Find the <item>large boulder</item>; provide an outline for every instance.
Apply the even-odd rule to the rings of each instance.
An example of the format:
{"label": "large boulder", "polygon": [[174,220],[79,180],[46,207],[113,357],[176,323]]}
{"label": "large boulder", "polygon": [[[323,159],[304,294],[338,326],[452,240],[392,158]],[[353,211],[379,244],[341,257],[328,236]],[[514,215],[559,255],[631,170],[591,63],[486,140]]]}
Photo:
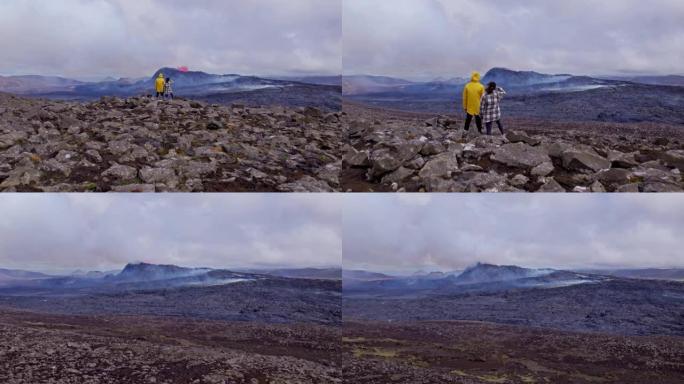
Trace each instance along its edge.
{"label": "large boulder", "polygon": [[429,156],[436,155],[442,153],[446,150],[445,147],[441,143],[437,142],[427,142],[422,148],[420,152],[421,155],[425,156]]}
{"label": "large boulder", "polygon": [[348,166],[353,167],[365,167],[371,164],[370,163],[368,151],[359,151],[352,147],[351,146],[345,154],[343,158],[343,162]]}
{"label": "large boulder", "polygon": [[401,182],[414,175],[415,171],[404,167],[401,167],[396,170],[386,175],[382,179],[382,183],[390,184],[395,182],[397,183]]}
{"label": "large boulder", "polygon": [[541,141],[539,138],[529,136],[523,132],[517,131],[513,131],[506,133],[506,139],[512,143],[522,142],[532,146],[540,145]]}
{"label": "large boulder", "polygon": [[612,166],[616,168],[623,168],[628,169],[636,166],[640,163],[636,162],[635,153],[624,153],[619,151],[613,150],[609,150],[607,156],[607,160],[611,162]]}
{"label": "large boulder", "polygon": [[566,191],[555,179],[551,177],[546,180],[538,190],[537,192],[556,193],[566,192]]}
{"label": "large boulder", "polygon": [[596,154],[586,151],[571,149],[562,153],[561,157],[563,166],[566,170],[581,172],[598,172],[602,170],[606,170],[611,168],[611,162],[608,160]]}
{"label": "large boulder", "polygon": [[604,185],[621,185],[629,183],[633,177],[633,173],[629,170],[618,168],[603,170],[595,174],[595,179],[599,181]]}
{"label": "large boulder", "polygon": [[519,190],[509,185],[506,175],[499,174],[494,171],[489,172],[470,172],[464,173],[457,178],[457,185],[463,185],[462,190],[466,192],[513,192]]}
{"label": "large boulder", "polygon": [[669,166],[678,168],[680,171],[684,171],[684,150],[672,150],[667,152],[662,156],[662,160]]}
{"label": "large boulder", "polygon": [[549,162],[544,162],[534,167],[530,172],[531,176],[543,177],[547,176],[552,173],[555,169],[555,168],[552,162],[548,161]]}
{"label": "large boulder", "polygon": [[382,147],[372,152],[370,156],[370,161],[372,165],[369,175],[372,178],[376,178],[397,169],[405,163],[416,157],[424,146],[424,142],[416,139],[411,141],[405,141],[397,143],[383,143]]}
{"label": "large boulder", "polygon": [[371,169],[369,171],[369,178],[375,178],[382,176],[399,168],[403,164],[388,148],[384,148],[372,152],[369,161],[371,165]]}
{"label": "large boulder", "polygon": [[316,179],[308,175],[307,175],[296,181],[280,185],[276,188],[280,191],[285,192],[335,192],[326,182]]}
{"label": "large boulder", "polygon": [[135,179],[137,176],[137,172],[136,168],[127,165],[115,164],[101,174],[104,178],[119,182],[124,181],[129,181]]}
{"label": "large boulder", "polygon": [[427,162],[419,172],[419,176],[424,179],[429,178],[449,178],[459,169],[458,161],[453,153],[448,152],[439,155]]}
{"label": "large boulder", "polygon": [[147,183],[151,184],[162,183],[169,185],[177,185],[178,179],[174,170],[169,168],[158,168],[146,167],[140,170],[140,175],[141,179]]}
{"label": "large boulder", "polygon": [[531,146],[521,142],[506,144],[495,150],[490,159],[495,162],[512,168],[531,169],[545,162],[551,162],[551,160],[547,154],[542,150],[536,147]]}
{"label": "large boulder", "polygon": [[684,191],[681,187],[673,184],[665,183],[659,183],[655,182],[653,183],[645,183],[643,187],[643,192],[650,193],[676,193]]}

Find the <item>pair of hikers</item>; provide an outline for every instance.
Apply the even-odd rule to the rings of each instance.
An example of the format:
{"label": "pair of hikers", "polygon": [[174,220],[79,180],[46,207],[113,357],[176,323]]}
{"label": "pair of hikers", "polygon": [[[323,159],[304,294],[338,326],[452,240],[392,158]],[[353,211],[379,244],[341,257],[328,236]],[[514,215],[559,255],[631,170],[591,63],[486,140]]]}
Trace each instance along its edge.
{"label": "pair of hikers", "polygon": [[156,97],[158,98],[160,97],[164,99],[173,99],[174,97],[172,86],[173,86],[173,80],[169,78],[165,78],[161,72],[157,78],[155,82]]}
{"label": "pair of hikers", "polygon": [[504,134],[504,130],[501,121],[500,103],[506,92],[494,82],[490,82],[486,89],[480,82],[480,74],[473,71],[470,83],[465,86],[463,93],[463,105],[466,115],[466,119],[464,128],[467,132],[474,117],[479,133],[482,133],[482,124],[484,119],[487,135],[491,135],[491,130],[493,123],[496,123],[502,135]]}

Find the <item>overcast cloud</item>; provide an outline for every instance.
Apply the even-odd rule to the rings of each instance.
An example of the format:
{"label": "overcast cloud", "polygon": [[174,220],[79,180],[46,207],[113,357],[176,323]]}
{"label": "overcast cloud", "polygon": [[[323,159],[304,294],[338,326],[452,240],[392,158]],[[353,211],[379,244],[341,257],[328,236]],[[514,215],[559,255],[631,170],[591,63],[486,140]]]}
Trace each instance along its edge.
{"label": "overcast cloud", "polygon": [[629,195],[487,195],[465,194],[453,195],[435,194],[431,195],[361,195],[345,196],[343,223],[343,264],[346,269],[357,268],[393,272],[405,272],[441,270],[446,271],[462,269],[479,261],[507,265],[565,268],[608,267],[684,267],[680,235],[684,226],[684,195],[662,195],[645,196]]}
{"label": "overcast cloud", "polygon": [[217,73],[267,74],[339,74],[341,70],[341,0],[43,0],[1,0],[0,5],[0,75],[32,74],[60,75],[75,78],[102,76],[138,77],[151,75],[156,69],[165,66],[187,66],[191,69]]}
{"label": "overcast cloud", "polygon": [[466,76],[473,70],[485,71],[493,67],[504,67],[553,73],[593,74],[630,74],[635,73],[684,74],[684,1],[680,0],[576,0],[570,1],[528,0],[343,0],[343,14],[344,74],[366,73],[407,77]]}
{"label": "overcast cloud", "polygon": [[63,272],[79,269],[92,270],[107,270],[120,268],[128,262],[168,263],[194,267],[249,267],[272,266],[296,267],[311,266],[341,266],[341,204],[336,196],[310,195],[242,194],[128,195],[51,194],[46,195],[10,194],[0,197],[0,267]]}

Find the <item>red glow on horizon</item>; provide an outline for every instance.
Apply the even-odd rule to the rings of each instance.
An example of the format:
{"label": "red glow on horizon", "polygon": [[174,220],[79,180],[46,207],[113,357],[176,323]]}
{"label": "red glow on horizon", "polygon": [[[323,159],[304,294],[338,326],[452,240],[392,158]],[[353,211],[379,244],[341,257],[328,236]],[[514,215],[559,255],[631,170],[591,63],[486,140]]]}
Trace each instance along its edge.
{"label": "red glow on horizon", "polygon": [[189,70],[190,69],[186,66],[181,66],[177,68],[180,72],[188,72]]}

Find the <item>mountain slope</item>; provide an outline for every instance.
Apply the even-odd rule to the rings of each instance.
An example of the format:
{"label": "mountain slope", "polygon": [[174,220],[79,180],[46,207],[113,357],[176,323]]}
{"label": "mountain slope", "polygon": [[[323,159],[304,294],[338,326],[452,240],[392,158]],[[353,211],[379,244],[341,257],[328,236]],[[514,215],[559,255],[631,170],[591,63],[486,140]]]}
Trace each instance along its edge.
{"label": "mountain slope", "polygon": [[543,276],[551,273],[554,271],[549,269],[539,270],[524,268],[516,266],[501,266],[483,263],[477,263],[477,264],[464,270],[454,281],[459,284],[470,284],[494,282],[521,279],[525,278]]}
{"label": "mountain slope", "polygon": [[35,93],[39,93],[63,91],[73,90],[75,87],[84,83],[79,81],[60,77],[50,76],[28,75],[22,76],[0,76],[0,92],[7,92],[22,95]]}
{"label": "mountain slope", "polygon": [[357,271],[354,276],[368,276],[364,279],[344,276],[344,293],[352,296],[413,297],[429,297],[433,296],[482,292],[499,292],[516,289],[547,288],[553,288],[605,281],[605,277],[568,271],[559,271],[551,269],[532,269],[515,266],[501,266],[489,264],[479,263],[468,268],[459,274],[422,274],[405,277],[375,277],[371,274]]}
{"label": "mountain slope", "polygon": [[50,278],[51,276],[41,273],[22,270],[6,269],[0,268],[0,286],[8,286],[21,283],[31,282],[39,280],[46,279]]}
{"label": "mountain slope", "polygon": [[569,79],[574,76],[566,74],[554,75],[544,74],[532,71],[515,71],[504,68],[493,68],[487,72],[482,80],[483,85],[493,81],[504,86],[514,87],[521,86],[526,86],[564,81]]}
{"label": "mountain slope", "polygon": [[134,264],[128,263],[121,272],[113,277],[117,280],[122,281],[146,281],[172,279],[176,278],[185,277],[207,273],[210,269],[202,268],[186,268],[173,265],[160,265],[144,263],[136,263]]}
{"label": "mountain slope", "polygon": [[361,75],[346,75],[342,77],[342,88],[343,94],[347,95],[364,94],[385,92],[392,91],[399,91],[404,87],[415,83],[402,79],[385,76]]}

